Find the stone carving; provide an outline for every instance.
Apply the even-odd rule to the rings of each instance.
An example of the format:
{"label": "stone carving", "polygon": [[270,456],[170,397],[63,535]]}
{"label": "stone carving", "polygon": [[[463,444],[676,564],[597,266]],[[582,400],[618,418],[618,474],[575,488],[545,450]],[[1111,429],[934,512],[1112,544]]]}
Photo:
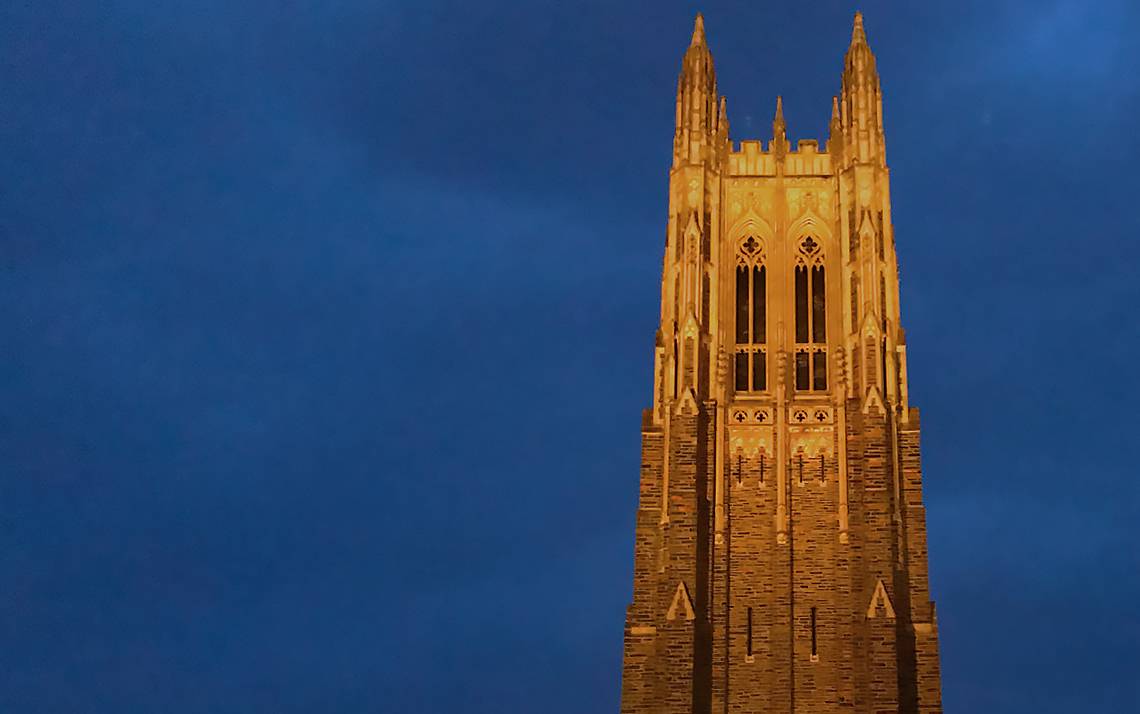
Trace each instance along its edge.
{"label": "stone carving", "polygon": [[676,619],[679,614],[683,614],[685,620],[690,621],[695,620],[695,615],[689,593],[683,581],[678,583],[671,605],[666,614],[666,619],[672,621]]}

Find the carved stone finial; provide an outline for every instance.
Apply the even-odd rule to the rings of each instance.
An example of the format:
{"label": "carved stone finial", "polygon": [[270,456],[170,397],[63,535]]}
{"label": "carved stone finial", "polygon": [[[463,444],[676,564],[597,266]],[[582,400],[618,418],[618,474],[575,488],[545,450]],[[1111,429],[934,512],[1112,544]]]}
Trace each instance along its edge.
{"label": "carved stone finial", "polygon": [[867,40],[864,28],[862,13],[857,11],[855,14],[854,19],[851,44],[853,45],[860,44],[866,44]]}
{"label": "carved stone finial", "polygon": [[695,20],[690,46],[702,46],[707,44],[703,16],[701,13],[697,13]]}

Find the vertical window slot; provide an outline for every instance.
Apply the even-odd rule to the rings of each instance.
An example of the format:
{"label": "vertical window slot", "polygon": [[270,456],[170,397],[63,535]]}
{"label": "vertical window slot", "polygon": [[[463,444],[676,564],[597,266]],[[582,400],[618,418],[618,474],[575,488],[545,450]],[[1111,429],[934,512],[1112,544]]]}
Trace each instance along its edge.
{"label": "vertical window slot", "polygon": [[753,619],[752,608],[748,606],[747,611],[746,649],[746,654],[749,658],[753,656]]}
{"label": "vertical window slot", "polygon": [[817,646],[817,608],[813,606],[811,609],[811,655],[813,662],[818,657]]}

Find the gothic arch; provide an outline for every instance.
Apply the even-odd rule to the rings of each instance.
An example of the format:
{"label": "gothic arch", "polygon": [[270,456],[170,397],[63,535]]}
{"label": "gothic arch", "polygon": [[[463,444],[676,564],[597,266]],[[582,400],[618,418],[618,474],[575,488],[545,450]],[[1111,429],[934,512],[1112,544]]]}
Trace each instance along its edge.
{"label": "gothic arch", "polygon": [[760,216],[750,210],[742,217],[735,222],[727,232],[734,247],[750,234],[769,244],[774,236],[774,231],[769,223]]}
{"label": "gothic arch", "polygon": [[828,226],[826,221],[813,211],[808,209],[795,221],[790,224],[786,234],[786,240],[795,241],[806,235],[814,235],[830,243],[833,237],[833,233]]}

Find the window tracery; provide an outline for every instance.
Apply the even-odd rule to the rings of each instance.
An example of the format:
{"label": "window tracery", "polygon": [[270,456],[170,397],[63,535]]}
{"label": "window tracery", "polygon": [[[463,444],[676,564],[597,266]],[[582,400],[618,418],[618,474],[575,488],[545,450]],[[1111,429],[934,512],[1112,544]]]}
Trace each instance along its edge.
{"label": "window tracery", "polygon": [[736,252],[735,313],[735,388],[737,392],[758,392],[767,390],[766,329],[766,272],[764,244],[762,240],[751,234],[739,241]]}
{"label": "window tracery", "polygon": [[809,235],[800,238],[795,255],[794,279],[795,293],[795,386],[798,391],[826,391],[828,379],[827,361],[825,256],[822,244],[816,237]]}

